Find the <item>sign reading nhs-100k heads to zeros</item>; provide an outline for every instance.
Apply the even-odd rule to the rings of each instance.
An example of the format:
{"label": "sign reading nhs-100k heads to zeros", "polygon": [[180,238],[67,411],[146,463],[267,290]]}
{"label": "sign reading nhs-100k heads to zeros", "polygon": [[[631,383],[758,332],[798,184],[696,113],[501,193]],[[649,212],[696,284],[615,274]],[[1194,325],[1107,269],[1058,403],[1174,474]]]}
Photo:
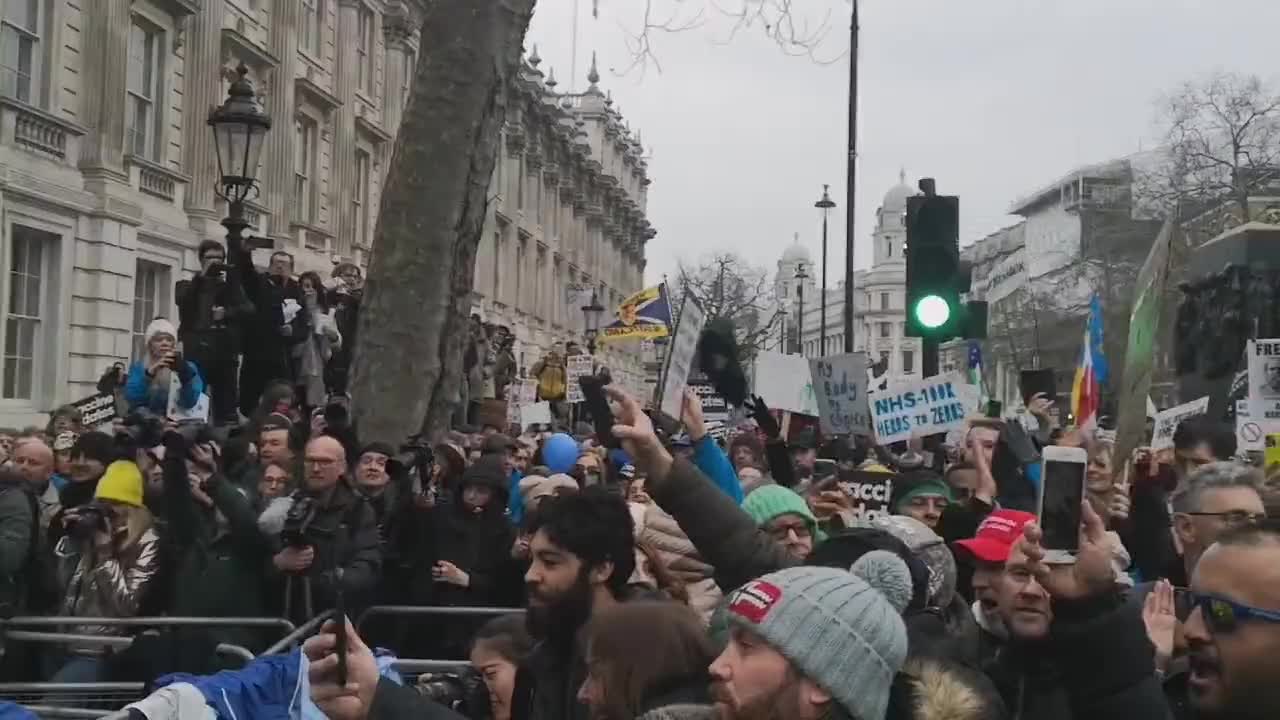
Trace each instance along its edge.
{"label": "sign reading nhs-100k heads to zeros", "polygon": [[868,396],[873,428],[878,443],[885,444],[946,431],[963,426],[966,418],[977,410],[979,395],[977,387],[964,382],[960,373],[951,373],[908,383],[899,384],[885,390],[872,392]]}

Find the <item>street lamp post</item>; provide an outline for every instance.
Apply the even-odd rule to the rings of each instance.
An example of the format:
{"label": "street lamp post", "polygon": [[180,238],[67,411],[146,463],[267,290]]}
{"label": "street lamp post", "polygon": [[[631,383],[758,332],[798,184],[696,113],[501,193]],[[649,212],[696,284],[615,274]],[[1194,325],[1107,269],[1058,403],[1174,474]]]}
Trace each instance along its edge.
{"label": "street lamp post", "polygon": [[584,334],[586,338],[589,354],[594,356],[597,346],[597,341],[601,319],[605,309],[599,302],[597,292],[593,289],[590,304],[581,308],[585,321],[585,329]]}
{"label": "street lamp post", "polygon": [[804,281],[809,277],[805,270],[804,264],[800,263],[797,267],[795,277],[799,282],[797,290],[798,296],[797,339],[798,353],[804,355],[803,345],[804,319]]}
{"label": "street lamp post", "polygon": [[836,205],[829,195],[829,185],[824,184],[822,198],[814,204],[821,211],[822,221],[822,262],[820,328],[820,356],[826,357],[826,341],[827,335],[826,316],[828,241],[828,218],[830,210]]}
{"label": "street lamp post", "polygon": [[220,180],[216,190],[217,195],[228,203],[228,217],[221,222],[227,230],[228,252],[239,250],[244,240],[243,231],[250,225],[245,218],[244,203],[251,193],[257,193],[256,175],[266,133],[270,130],[272,121],[258,102],[253,83],[247,77],[248,70],[242,63],[237,69],[238,78],[231,84],[226,102],[209,113],[208,124],[213,129]]}

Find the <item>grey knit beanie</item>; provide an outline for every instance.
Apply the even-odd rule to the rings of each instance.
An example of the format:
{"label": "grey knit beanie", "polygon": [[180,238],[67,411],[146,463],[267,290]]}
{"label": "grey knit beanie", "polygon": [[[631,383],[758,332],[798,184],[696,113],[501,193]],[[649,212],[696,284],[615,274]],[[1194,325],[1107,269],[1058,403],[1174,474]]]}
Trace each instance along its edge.
{"label": "grey knit beanie", "polygon": [[887,551],[875,550],[860,557],[848,572],[833,568],[802,566],[771,573],[744,585],[729,600],[729,622],[758,635],[790,661],[797,671],[829,692],[840,706],[859,720],[878,720],[886,714],[892,680],[906,659],[908,645],[906,629],[901,614],[912,598],[911,574],[903,561]]}

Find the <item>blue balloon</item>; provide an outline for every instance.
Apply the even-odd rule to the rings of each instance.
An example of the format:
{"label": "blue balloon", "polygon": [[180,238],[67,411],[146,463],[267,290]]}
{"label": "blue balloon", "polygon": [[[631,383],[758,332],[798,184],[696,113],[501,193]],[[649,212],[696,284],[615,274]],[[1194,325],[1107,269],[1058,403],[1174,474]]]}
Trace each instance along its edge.
{"label": "blue balloon", "polygon": [[572,469],[578,458],[579,452],[578,443],[570,436],[563,433],[557,433],[548,438],[542,450],[542,457],[545,465],[554,473],[567,473]]}

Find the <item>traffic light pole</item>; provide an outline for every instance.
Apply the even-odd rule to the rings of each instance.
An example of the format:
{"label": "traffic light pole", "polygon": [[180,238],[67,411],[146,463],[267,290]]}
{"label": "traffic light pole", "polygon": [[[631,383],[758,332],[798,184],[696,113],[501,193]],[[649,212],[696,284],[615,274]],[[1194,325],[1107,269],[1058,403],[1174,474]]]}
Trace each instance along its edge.
{"label": "traffic light pole", "polygon": [[921,364],[921,373],[923,378],[927,378],[935,376],[939,374],[940,354],[940,344],[937,339],[929,337],[921,338],[922,353]]}

